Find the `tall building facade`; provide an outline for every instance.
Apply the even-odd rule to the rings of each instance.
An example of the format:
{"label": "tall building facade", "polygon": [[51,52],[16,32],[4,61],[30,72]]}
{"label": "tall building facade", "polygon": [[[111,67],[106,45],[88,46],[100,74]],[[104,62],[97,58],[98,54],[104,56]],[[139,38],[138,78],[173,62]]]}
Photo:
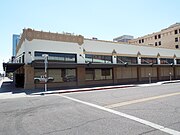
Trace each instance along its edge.
{"label": "tall building facade", "polygon": [[13,35],[13,41],[12,42],[13,44],[12,49],[13,47],[12,52],[12,56],[16,56],[16,48],[20,38],[20,35],[14,34]]}
{"label": "tall building facade", "polygon": [[130,40],[129,41],[130,44],[141,45],[153,46],[158,47],[162,47],[172,49],[180,49],[180,23],[177,23],[172,25],[167,28],[161,30],[161,31],[150,34]]}
{"label": "tall building facade", "polygon": [[129,35],[124,35],[113,39],[114,42],[128,42],[128,41],[133,39],[133,36]]}

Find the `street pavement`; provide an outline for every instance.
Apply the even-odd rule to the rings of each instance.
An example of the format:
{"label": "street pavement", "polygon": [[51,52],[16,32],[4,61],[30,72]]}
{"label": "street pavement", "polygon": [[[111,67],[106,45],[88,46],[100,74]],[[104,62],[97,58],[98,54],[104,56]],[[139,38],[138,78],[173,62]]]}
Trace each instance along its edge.
{"label": "street pavement", "polygon": [[106,89],[89,91],[82,91],[67,93],[58,93],[41,95],[37,94],[26,95],[14,98],[0,98],[0,117],[1,121],[0,126],[0,134],[5,135],[17,134],[22,135],[26,134],[33,135],[35,134],[40,135],[48,134],[49,135],[62,135],[66,134],[73,135],[125,135],[151,135],[180,134],[180,83],[171,83],[147,85],[141,85],[141,87],[130,87]]}

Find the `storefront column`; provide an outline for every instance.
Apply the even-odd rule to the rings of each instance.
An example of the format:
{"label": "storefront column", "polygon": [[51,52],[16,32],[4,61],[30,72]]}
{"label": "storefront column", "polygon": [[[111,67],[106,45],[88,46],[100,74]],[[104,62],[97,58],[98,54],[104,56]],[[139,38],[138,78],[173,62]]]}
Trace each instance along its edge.
{"label": "storefront column", "polygon": [[177,79],[178,78],[177,75],[176,67],[173,67],[174,79]]}
{"label": "storefront column", "polygon": [[118,83],[117,76],[117,70],[118,72],[117,68],[119,67],[113,67],[113,83],[116,84]]}
{"label": "storefront column", "polygon": [[25,65],[24,68],[24,89],[34,89],[35,88],[34,79],[34,67],[32,67],[29,65]]}
{"label": "storefront column", "polygon": [[157,67],[157,80],[160,81],[161,79],[161,67]]}
{"label": "storefront column", "polygon": [[141,82],[142,81],[141,72],[141,67],[137,67],[137,78],[138,82]]}
{"label": "storefront column", "polygon": [[78,67],[77,68],[77,86],[85,86],[85,75],[86,77],[85,71],[85,67],[84,66],[80,66]]}

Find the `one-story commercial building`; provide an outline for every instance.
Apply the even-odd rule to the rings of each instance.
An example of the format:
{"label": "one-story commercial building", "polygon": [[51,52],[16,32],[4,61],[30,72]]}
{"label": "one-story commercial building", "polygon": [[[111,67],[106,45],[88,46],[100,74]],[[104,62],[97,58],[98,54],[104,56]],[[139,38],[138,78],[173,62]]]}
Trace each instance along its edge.
{"label": "one-story commercial building", "polygon": [[[16,55],[13,63],[3,63],[4,69],[7,72],[14,72],[14,76],[15,84],[26,89],[31,89],[44,88],[44,81],[42,81],[44,76],[49,79],[47,83],[48,88],[79,87],[102,85],[111,85],[132,83],[149,82],[149,80],[156,81],[174,79],[180,79],[180,51],[172,49],[149,47],[151,46],[140,46],[116,42],[97,40],[96,38],[92,39],[87,39],[80,35],[76,35],[67,33],[63,34],[39,31],[28,29],[24,29],[16,50]],[[44,54],[47,54],[48,58],[47,71],[45,72]]]}

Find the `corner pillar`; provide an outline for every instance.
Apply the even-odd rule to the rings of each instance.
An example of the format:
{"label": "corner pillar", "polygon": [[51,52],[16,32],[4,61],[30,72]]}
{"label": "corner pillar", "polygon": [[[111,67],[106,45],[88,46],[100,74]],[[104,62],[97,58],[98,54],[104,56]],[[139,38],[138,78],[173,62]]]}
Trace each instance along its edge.
{"label": "corner pillar", "polygon": [[29,65],[25,65],[24,68],[24,89],[34,89],[35,88],[34,79],[34,67],[32,67]]}
{"label": "corner pillar", "polygon": [[113,67],[113,83],[116,84],[118,83],[117,76],[117,71],[118,73],[117,67]]}
{"label": "corner pillar", "polygon": [[157,80],[160,81],[161,79],[161,67],[157,67]]}
{"label": "corner pillar", "polygon": [[84,86],[85,84],[85,75],[86,75],[85,71],[85,67],[84,66],[81,66],[77,67],[77,86]]}
{"label": "corner pillar", "polygon": [[138,82],[141,82],[142,81],[141,72],[141,67],[137,67],[137,78]]}

